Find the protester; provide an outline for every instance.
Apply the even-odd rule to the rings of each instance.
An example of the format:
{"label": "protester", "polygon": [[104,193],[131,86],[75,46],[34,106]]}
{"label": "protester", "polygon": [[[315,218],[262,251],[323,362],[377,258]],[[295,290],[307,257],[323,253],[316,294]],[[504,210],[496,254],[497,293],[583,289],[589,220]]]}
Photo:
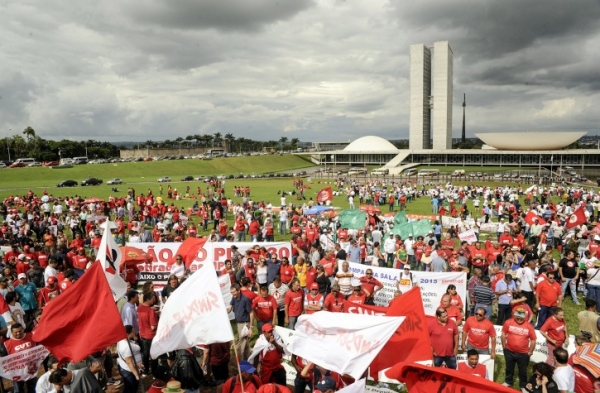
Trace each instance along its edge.
{"label": "protester", "polygon": [[192,393],[198,393],[200,387],[204,385],[205,381],[204,374],[197,360],[197,355],[194,348],[188,348],[184,349],[180,349],[171,354],[170,360],[172,364],[171,367],[171,374],[173,378],[181,383],[181,387],[187,392]]}
{"label": "protester", "polygon": [[555,369],[553,375],[553,379],[556,383],[559,393],[567,392],[571,392],[575,391],[575,373],[572,367],[568,364],[568,360],[569,356],[567,351],[563,348],[555,348],[553,351],[553,356],[555,360]]}
{"label": "protester", "polygon": [[238,356],[242,356],[246,359],[249,354],[249,342],[254,324],[255,313],[252,309],[252,305],[249,299],[241,293],[239,284],[235,283],[230,290],[232,297],[230,304],[226,311],[229,313],[233,310],[237,327],[238,338],[235,345]]}
{"label": "protester", "polygon": [[254,366],[258,369],[262,384],[275,383],[282,385],[286,385],[286,374],[285,369],[281,363],[284,352],[284,344],[280,337],[274,330],[273,326],[268,323],[262,326],[262,333],[254,347],[249,361],[254,360]]}
{"label": "protester", "polygon": [[[34,347],[37,345],[33,340],[32,333],[26,333],[24,328],[20,323],[15,323],[10,328],[11,334],[11,338],[4,342],[4,346],[8,355],[11,355]],[[14,381],[19,392],[25,392],[26,388],[28,393],[34,392],[38,378],[35,376],[24,381]]]}
{"label": "protester", "polygon": [[117,362],[119,373],[123,380],[123,393],[136,393],[138,389],[139,381],[141,377],[139,371],[142,367],[142,355],[141,350],[137,342],[138,337],[134,327],[126,324],[125,329],[128,337],[118,342],[117,347]]}
{"label": "protester", "polygon": [[[222,392],[227,393],[255,393],[262,384],[260,378],[254,374],[256,372],[256,368],[249,362],[245,360],[239,362],[239,367],[241,374],[230,377],[223,385]],[[240,383],[240,377],[241,375],[241,382]],[[243,387],[241,386],[243,381]]]}
{"label": "protester", "polygon": [[591,338],[591,342],[600,343],[600,316],[595,311],[597,305],[596,300],[588,298],[585,301],[585,305],[586,309],[578,313],[577,316],[579,324],[579,332],[588,332]]}
{"label": "protester", "polygon": [[461,347],[463,351],[475,350],[479,354],[490,355],[493,360],[495,358],[496,344],[496,332],[493,324],[486,317],[486,311],[482,306],[475,309],[475,315],[468,318],[463,326],[462,339],[462,343]]}
{"label": "protester", "polygon": [[527,380],[527,369],[530,357],[533,353],[536,343],[536,336],[535,331],[532,325],[525,322],[525,313],[521,311],[516,311],[512,318],[506,321],[502,328],[501,339],[506,367],[506,375],[504,384],[502,385],[512,387],[515,367],[518,366],[518,376],[521,389],[525,388]]}
{"label": "protester", "polygon": [[303,313],[304,297],[304,292],[300,287],[299,280],[294,280],[291,284],[291,289],[286,292],[284,300],[285,318],[285,323],[289,329],[294,330],[295,325],[299,316]]}
{"label": "protester", "polygon": [[448,368],[457,369],[456,356],[458,352],[458,329],[455,322],[449,318],[446,310],[440,307],[436,311],[436,319],[428,321],[428,329],[432,347],[434,366],[439,367],[444,363]]}
{"label": "protester", "polygon": [[144,292],[142,302],[137,309],[139,328],[139,341],[142,351],[142,358],[144,369],[146,374],[149,374],[158,368],[158,360],[154,359],[150,360],[150,352],[152,341],[156,334],[156,330],[158,325],[158,315],[154,307],[156,296],[154,292]]}
{"label": "protester", "polygon": [[96,378],[90,369],[86,368],[71,371],[61,368],[59,368],[52,372],[48,380],[52,384],[57,386],[61,389],[56,389],[57,392],[62,391],[79,392],[84,393],[103,393],[104,391]]}
{"label": "protester", "polygon": [[202,368],[207,370],[207,374],[212,376],[216,386],[219,386],[229,378],[229,362],[231,358],[231,342],[225,343],[214,343],[207,345],[203,352]]}
{"label": "protester", "polygon": [[530,380],[525,386],[526,391],[533,393],[558,393],[558,388],[556,384],[553,379],[554,368],[546,363],[537,363],[533,365],[533,374]]}
{"label": "protester", "polygon": [[[289,289],[289,287],[281,282],[280,276],[276,276],[273,281],[268,287],[269,295],[273,296],[277,303],[277,325],[283,327],[285,326],[285,304],[284,306],[285,295]],[[266,285],[266,279],[265,282]]]}
{"label": "protester", "polygon": [[485,365],[479,363],[479,354],[477,350],[473,349],[469,349],[467,352],[467,362],[459,362],[457,370],[464,373],[475,376],[484,378],[489,380],[489,376]]}
{"label": "protester", "polygon": [[560,285],[555,280],[555,272],[549,270],[546,274],[546,279],[541,282],[539,282],[536,288],[536,302],[538,309],[538,317],[536,329],[540,329],[543,325],[548,317],[550,317],[553,307],[560,307],[561,303],[562,293]]}
{"label": "protester", "polygon": [[559,307],[555,307],[552,311],[553,315],[546,320],[544,324],[540,329],[540,333],[546,338],[546,342],[548,349],[548,354],[546,363],[554,367],[554,358],[553,353],[554,349],[562,347],[568,337],[568,332],[565,320],[564,319],[564,313],[563,309]]}

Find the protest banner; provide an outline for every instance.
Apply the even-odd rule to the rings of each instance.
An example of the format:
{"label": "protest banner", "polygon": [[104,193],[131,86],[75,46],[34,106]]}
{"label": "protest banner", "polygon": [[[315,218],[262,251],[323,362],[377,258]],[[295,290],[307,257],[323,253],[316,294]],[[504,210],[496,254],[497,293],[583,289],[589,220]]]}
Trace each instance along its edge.
{"label": "protest banner", "polygon": [[201,344],[209,344],[217,342],[227,342],[233,340],[233,334],[227,313],[220,286],[216,276],[213,264],[208,263],[203,265],[191,277],[184,281],[178,289],[172,293],[169,299],[165,304],[161,314],[156,333],[151,345],[151,356],[155,359],[162,354],[179,349],[184,349]]}
{"label": "protest banner", "polygon": [[[224,301],[225,307],[229,307],[232,297],[230,290],[231,288],[231,283],[229,275],[218,276],[218,281]],[[233,320],[235,317],[233,310],[228,314],[229,320]]]}
{"label": "protest banner", "polygon": [[34,347],[0,358],[0,375],[4,378],[15,381],[26,381],[37,376],[40,365],[49,353],[48,349],[41,345],[39,345]]}
{"label": "protest banner", "polygon": [[474,230],[473,229],[469,229],[468,231],[462,232],[458,234],[459,238],[461,241],[465,241],[470,244],[477,242],[477,236]]}
{"label": "protest banner", "polygon": [[341,313],[330,313],[323,310],[313,314],[300,316],[295,327],[294,338],[288,346],[288,350],[294,354],[328,369],[343,374],[348,374],[355,378],[359,378],[392,335],[405,319],[404,317],[369,316]]}
{"label": "protest banner", "polygon": [[[411,271],[414,280],[421,289],[421,294],[426,315],[435,315],[435,310],[439,305],[442,297],[446,292],[447,286],[451,284],[455,285],[457,289],[457,293],[466,305],[467,283],[466,273],[462,272],[454,272],[442,273]],[[373,271],[373,277],[377,279],[383,284],[384,288],[376,294],[374,301],[376,305],[387,306],[392,298],[401,271],[397,269],[369,266],[351,262],[349,269],[357,278],[363,277],[367,268]]]}
{"label": "protest banner", "polygon": [[[238,251],[244,256],[245,251],[257,245],[266,248],[267,252],[276,254],[280,260],[283,257],[291,258],[291,246],[289,242],[261,242],[257,243],[247,242],[206,242],[199,251],[197,256],[189,266],[189,270],[193,272],[199,269],[203,263],[209,262],[213,262],[216,271],[222,270],[225,266],[225,260],[232,258],[232,252],[231,247],[234,245],[238,247]],[[168,263],[175,255],[181,243],[171,242],[162,242],[158,243],[127,243],[127,245],[139,248],[144,251],[152,258],[153,262],[148,264],[142,264],[138,265],[140,270],[138,284],[142,286],[144,282],[150,280],[155,284],[155,290],[161,290],[167,282],[170,270]]]}

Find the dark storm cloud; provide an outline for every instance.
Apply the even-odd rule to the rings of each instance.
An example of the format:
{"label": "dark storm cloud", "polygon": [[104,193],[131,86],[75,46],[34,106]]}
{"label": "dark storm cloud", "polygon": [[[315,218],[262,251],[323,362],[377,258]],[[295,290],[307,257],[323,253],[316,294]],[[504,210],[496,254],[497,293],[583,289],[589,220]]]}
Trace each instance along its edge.
{"label": "dark storm cloud", "polygon": [[[11,75],[9,74],[0,77],[0,114],[6,124],[12,124],[27,117],[27,107],[34,99],[35,94],[39,93],[38,87],[31,79],[27,78],[19,71]],[[2,130],[0,133],[1,136],[7,130]]]}
{"label": "dark storm cloud", "polygon": [[131,17],[138,22],[157,25],[168,28],[181,29],[208,29],[212,28],[227,31],[254,31],[259,30],[266,24],[287,19],[308,8],[314,3],[310,0],[295,0],[291,1],[283,0],[276,1],[268,0],[254,0],[250,1],[244,0],[227,1],[217,0],[183,0],[175,2],[164,0],[151,0],[139,5],[129,7]]}

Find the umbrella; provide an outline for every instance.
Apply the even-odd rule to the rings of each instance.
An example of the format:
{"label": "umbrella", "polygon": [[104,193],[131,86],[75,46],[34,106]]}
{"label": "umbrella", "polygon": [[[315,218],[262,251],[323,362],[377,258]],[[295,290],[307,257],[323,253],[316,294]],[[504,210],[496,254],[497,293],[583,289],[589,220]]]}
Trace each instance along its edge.
{"label": "umbrella", "polygon": [[147,254],[146,252],[138,248],[129,246],[122,246],[120,248],[122,256],[122,263],[129,266],[134,265],[145,263],[151,263],[153,260],[152,256]]}
{"label": "umbrella", "polygon": [[310,208],[304,212],[304,215],[317,215],[322,213],[328,211],[332,210],[332,208],[327,206],[317,205]]}
{"label": "umbrella", "polygon": [[600,378],[600,344],[596,343],[585,343],[577,349],[573,358],[573,363],[581,366],[588,370],[589,372],[597,378]]}
{"label": "umbrella", "polygon": [[104,200],[96,197],[92,197],[87,199],[82,203],[86,204],[93,203],[100,203],[104,202]]}
{"label": "umbrella", "polygon": [[380,214],[381,212],[382,211],[378,208],[372,205],[361,205],[360,208],[361,211],[364,211],[368,213],[369,214]]}

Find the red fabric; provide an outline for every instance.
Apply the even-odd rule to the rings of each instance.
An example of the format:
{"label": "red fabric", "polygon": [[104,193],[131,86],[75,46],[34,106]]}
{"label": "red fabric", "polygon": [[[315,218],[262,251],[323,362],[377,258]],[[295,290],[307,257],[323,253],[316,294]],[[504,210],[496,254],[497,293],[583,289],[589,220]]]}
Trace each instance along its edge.
{"label": "red fabric", "polygon": [[[381,307],[365,305],[360,305],[353,304],[355,309],[360,308],[364,310],[370,310],[372,314],[385,313],[386,316],[405,316],[406,318],[397,330],[388,341],[370,365],[370,373],[376,381],[380,371],[390,367],[399,362],[433,361],[429,334],[427,328],[427,321],[429,317],[425,316],[420,288],[415,287],[405,293],[400,297],[401,301],[392,302],[390,307]],[[348,308],[344,306],[344,310],[348,313]],[[357,310],[357,312],[366,313],[366,312]]]}
{"label": "red fabric", "polygon": [[333,196],[332,187],[321,189],[317,195],[316,200],[319,204],[324,202],[333,200]]}
{"label": "red fabric", "polygon": [[453,356],[455,347],[455,336],[458,336],[458,329],[455,322],[452,319],[448,318],[447,323],[443,326],[437,319],[433,320],[429,320],[427,325],[430,335],[431,341],[431,345],[437,357],[438,356]]}
{"label": "red fabric", "polygon": [[537,337],[533,326],[529,322],[524,322],[520,324],[512,318],[504,323],[502,331],[506,336],[506,344],[505,348],[516,353],[528,353],[530,344],[530,340],[535,341]]}
{"label": "red fabric", "polygon": [[120,316],[104,273],[101,264],[95,263],[69,290],[47,304],[38,326],[33,333],[34,341],[43,345],[58,358],[61,363],[68,361],[78,362],[92,353],[102,350],[126,337],[126,333]]}
{"label": "red fabric", "polygon": [[275,298],[271,295],[269,295],[265,298],[259,295],[252,300],[252,307],[255,312],[257,320],[261,321],[272,322],[274,315],[277,311],[277,302]]}
{"label": "red fabric", "polygon": [[543,220],[541,216],[539,216],[532,211],[529,211],[526,215],[524,219],[530,226],[534,224],[534,223],[533,219],[536,218],[538,219],[538,223],[539,225],[543,225],[547,222],[544,220]]}
{"label": "red fabric", "polygon": [[553,316],[548,318],[540,329],[540,332],[545,332],[551,339],[556,340],[556,346],[562,346],[566,339],[566,328],[565,321],[560,321]]}
{"label": "red fabric", "polygon": [[9,355],[29,349],[37,345],[32,338],[31,333],[26,333],[22,339],[18,339],[12,338],[7,340],[4,344]]}
{"label": "red fabric", "polygon": [[459,362],[457,366],[457,370],[460,372],[479,377],[484,378],[486,378],[487,372],[486,366],[480,363],[478,363],[476,367],[472,367],[466,362]]}
{"label": "red fabric", "polygon": [[571,228],[587,222],[587,219],[585,215],[583,207],[580,207],[574,211],[567,219],[565,223],[565,229],[569,229]]}
{"label": "red fabric", "polygon": [[155,310],[151,307],[147,306],[143,304],[140,304],[137,309],[138,317],[139,329],[140,337],[148,340],[152,340],[156,334],[156,330],[152,330],[152,327],[157,327],[158,323],[158,316]]}
{"label": "red fabric", "polygon": [[9,311],[9,307],[6,301],[5,300],[4,296],[0,294],[0,314],[4,314],[5,312]]}
{"label": "red fabric", "polygon": [[464,393],[515,393],[513,389],[485,379],[480,377],[462,373],[457,370],[446,368],[436,368],[419,364],[399,363],[386,372],[387,376],[401,381],[405,383],[409,392],[415,393],[449,392]]}
{"label": "red fabric", "polygon": [[198,252],[203,246],[207,239],[206,237],[202,238],[195,238],[189,237],[182,242],[177,251],[167,262],[169,267],[174,264],[176,255],[181,255],[183,260],[185,264],[188,268],[197,256]]}
{"label": "red fabric", "polygon": [[467,334],[467,342],[472,346],[478,349],[483,349],[490,350],[490,337],[495,337],[496,335],[495,329],[491,321],[486,318],[479,322],[475,316],[472,316],[467,319],[463,328],[463,334]]}

